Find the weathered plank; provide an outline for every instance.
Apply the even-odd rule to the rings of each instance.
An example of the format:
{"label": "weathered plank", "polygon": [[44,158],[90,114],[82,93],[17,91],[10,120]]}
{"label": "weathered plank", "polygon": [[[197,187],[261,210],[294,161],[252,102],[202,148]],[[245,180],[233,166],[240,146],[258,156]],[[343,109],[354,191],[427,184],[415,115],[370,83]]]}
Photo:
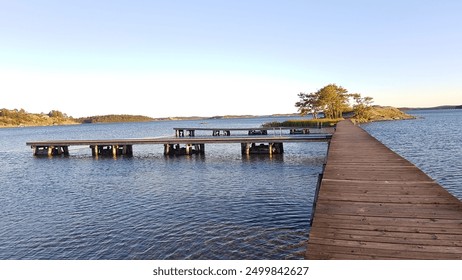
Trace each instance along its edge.
{"label": "weathered plank", "polygon": [[347,121],[339,123],[330,145],[323,177],[320,188],[306,254],[307,259],[462,259],[462,202],[453,196],[414,165],[392,151],[360,128]]}

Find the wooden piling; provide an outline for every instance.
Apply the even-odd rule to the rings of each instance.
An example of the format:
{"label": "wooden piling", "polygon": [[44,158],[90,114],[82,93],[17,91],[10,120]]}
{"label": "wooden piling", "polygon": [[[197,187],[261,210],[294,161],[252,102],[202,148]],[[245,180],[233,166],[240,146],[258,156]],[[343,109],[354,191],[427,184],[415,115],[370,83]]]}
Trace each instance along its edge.
{"label": "wooden piling", "polygon": [[68,146],[64,146],[63,147],[62,146],[63,152],[65,156],[69,156],[69,147]]}
{"label": "wooden piling", "polygon": [[241,143],[241,153],[245,155],[249,155],[250,153],[250,147],[251,143]]}
{"label": "wooden piling", "polygon": [[133,156],[133,149],[132,145],[123,145],[122,151],[122,155],[124,156],[128,156],[129,157]]}

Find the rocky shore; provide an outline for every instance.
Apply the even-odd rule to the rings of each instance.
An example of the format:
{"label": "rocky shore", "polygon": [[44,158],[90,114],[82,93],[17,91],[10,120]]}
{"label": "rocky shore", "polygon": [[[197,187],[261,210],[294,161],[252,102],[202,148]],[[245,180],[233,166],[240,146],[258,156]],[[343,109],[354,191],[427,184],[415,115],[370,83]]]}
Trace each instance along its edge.
{"label": "rocky shore", "polygon": [[361,123],[379,121],[403,120],[408,119],[415,119],[415,117],[404,112],[394,107],[386,106],[375,106],[371,107],[368,113],[368,118],[366,119],[355,119],[354,115],[352,118],[351,118],[353,122],[357,123]]}

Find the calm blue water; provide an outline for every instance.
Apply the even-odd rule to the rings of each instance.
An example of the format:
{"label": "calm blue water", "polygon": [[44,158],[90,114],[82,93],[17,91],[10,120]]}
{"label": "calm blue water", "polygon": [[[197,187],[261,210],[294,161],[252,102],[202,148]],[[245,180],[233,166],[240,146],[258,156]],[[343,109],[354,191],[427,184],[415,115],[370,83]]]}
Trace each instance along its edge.
{"label": "calm blue water", "polygon": [[25,145],[26,141],[53,139],[137,138],[173,135],[173,127],[183,126],[238,127],[259,126],[265,122],[277,119],[246,119],[198,121],[177,121],[121,124],[96,124],[69,126],[0,129],[0,259],[286,259],[302,259],[308,236],[312,202],[315,187],[327,149],[327,143],[285,144],[285,155],[242,157],[239,144],[206,145],[206,156],[163,157],[163,145],[134,145],[134,158],[104,159],[93,159],[89,147],[70,147],[70,158],[34,158],[30,148]]}
{"label": "calm blue water", "polygon": [[[308,235],[314,189],[327,149],[326,143],[285,144],[285,155],[247,157],[240,155],[240,145],[206,145],[206,156],[198,156],[165,158],[161,145],[134,146],[134,157],[129,159],[92,158],[88,147],[72,148],[70,158],[33,158],[31,149],[25,145],[25,141],[54,139],[140,138],[173,135],[172,128],[181,126],[238,127],[259,126],[265,122],[286,118],[256,119],[245,119],[197,121],[178,121],[120,124],[97,124],[74,126],[0,129],[0,259],[296,259],[303,258]],[[441,111],[416,111],[410,112],[420,118],[415,120],[386,122],[368,124],[363,127],[385,144],[414,163],[460,199],[462,198],[462,125],[462,110],[445,110]]]}
{"label": "calm blue water", "polygon": [[396,152],[414,164],[443,186],[450,192],[462,201],[462,110],[416,110],[407,112],[419,118],[412,120],[372,123],[363,126],[366,130],[383,143]]}

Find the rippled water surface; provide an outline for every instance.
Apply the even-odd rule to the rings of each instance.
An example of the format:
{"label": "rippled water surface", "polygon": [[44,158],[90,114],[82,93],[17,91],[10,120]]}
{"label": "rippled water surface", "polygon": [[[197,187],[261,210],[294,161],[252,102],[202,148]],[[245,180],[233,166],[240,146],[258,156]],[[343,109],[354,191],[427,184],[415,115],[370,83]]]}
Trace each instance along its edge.
{"label": "rippled water surface", "polygon": [[71,147],[69,158],[35,158],[24,142],[34,140],[65,139],[137,138],[172,135],[174,126],[205,126],[238,127],[259,126],[265,122],[279,119],[236,119],[232,120],[211,120],[206,123],[195,121],[177,121],[123,124],[97,124],[74,126],[0,129],[0,211],[0,259],[286,259],[302,258],[308,236],[312,201],[318,174],[321,170],[327,148],[325,143],[286,144],[284,156],[241,156],[239,144],[206,145],[206,156],[163,157],[163,146],[147,145],[134,146],[134,158],[105,158],[93,159],[89,147]]}
{"label": "rippled water surface", "polygon": [[[280,119],[247,119],[196,121],[177,121],[123,124],[98,124],[74,126],[0,129],[0,259],[297,259],[302,258],[308,236],[313,196],[318,175],[321,171],[327,148],[325,143],[284,144],[285,154],[278,156],[241,156],[239,144],[224,144],[206,145],[206,156],[163,157],[163,146],[147,145],[134,146],[134,158],[92,158],[89,147],[71,147],[69,158],[35,158],[24,142],[34,140],[69,139],[134,138],[173,135],[173,127],[240,127],[259,126],[263,123]],[[412,111],[419,118],[415,120],[373,123],[363,127],[385,144],[415,164],[455,195],[462,200],[462,110]]]}
{"label": "rippled water surface", "polygon": [[371,123],[364,126],[366,130],[383,143],[393,150],[413,163],[462,201],[462,110],[416,110],[407,112],[419,118],[413,120]]}

